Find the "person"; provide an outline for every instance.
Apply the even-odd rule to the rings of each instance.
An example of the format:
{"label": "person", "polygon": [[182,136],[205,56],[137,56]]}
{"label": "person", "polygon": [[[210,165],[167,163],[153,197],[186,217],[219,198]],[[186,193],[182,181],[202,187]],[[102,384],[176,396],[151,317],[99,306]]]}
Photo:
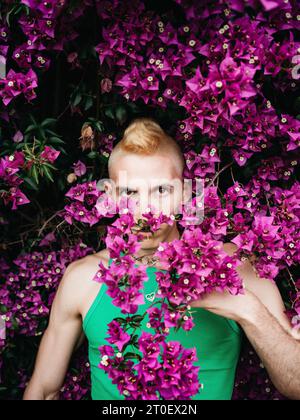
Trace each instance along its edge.
{"label": "person", "polygon": [[[245,287],[245,293],[235,296],[225,293],[214,292],[199,300],[191,302],[195,327],[190,331],[170,332],[170,340],[180,341],[185,348],[196,347],[200,367],[199,377],[202,387],[193,399],[231,399],[241,343],[242,331],[247,335],[267,370],[274,384],[281,393],[291,399],[300,399],[300,339],[298,333],[294,330],[285,314],[285,308],[276,284],[268,279],[259,278],[250,260],[246,259],[237,269]],[[111,303],[111,299],[106,293],[106,284],[94,281],[100,261],[108,268],[112,261],[107,248],[68,264],[52,304],[48,326],[42,338],[33,373],[23,396],[25,400],[39,399],[44,400],[58,399],[72,353],[80,346],[86,336],[88,341],[91,370],[91,394],[93,400],[122,399],[117,387],[103,370],[98,367],[100,360],[99,346],[106,344],[107,324],[120,314],[120,310]],[[185,198],[175,181],[182,178],[185,161],[179,145],[152,118],[137,118],[127,128],[122,139],[114,148],[108,162],[109,178],[114,182],[115,188],[108,183],[105,190],[117,200],[124,196],[134,198],[139,205],[133,217],[138,220],[151,199],[151,203],[165,212],[174,213]],[[137,266],[143,257],[149,261],[146,271],[150,280],[144,284],[145,305],[139,307],[143,312],[155,297],[156,273],[160,270],[159,261],[151,260],[161,242],[170,242],[181,237],[176,220],[172,225],[164,223],[157,232],[145,233],[140,248],[134,257]],[[233,243],[223,243],[223,250],[232,256],[237,249]],[[119,173],[126,174],[126,184],[123,176],[119,177]]]}

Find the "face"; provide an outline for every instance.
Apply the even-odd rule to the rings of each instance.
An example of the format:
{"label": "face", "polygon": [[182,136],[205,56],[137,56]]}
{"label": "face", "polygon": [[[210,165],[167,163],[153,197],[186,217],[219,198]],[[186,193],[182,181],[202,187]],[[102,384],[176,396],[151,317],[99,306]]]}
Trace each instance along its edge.
{"label": "face", "polygon": [[[177,174],[172,161],[172,156],[168,156],[160,154],[154,154],[149,156],[145,156],[133,154],[126,154],[118,157],[114,164],[113,170],[109,177],[114,183],[114,188],[111,192],[112,196],[117,203],[123,197],[131,198],[136,204],[136,208],[134,212],[134,218],[136,222],[142,217],[142,213],[145,213],[147,208],[152,208],[157,216],[161,212],[166,215],[170,215],[178,213],[181,207],[183,186],[181,177]],[[170,241],[179,237],[176,221],[171,225],[165,223],[160,226],[160,229],[153,233],[142,233],[144,238],[141,244],[142,249],[156,248],[160,242]],[[136,233],[135,228],[132,232]]]}

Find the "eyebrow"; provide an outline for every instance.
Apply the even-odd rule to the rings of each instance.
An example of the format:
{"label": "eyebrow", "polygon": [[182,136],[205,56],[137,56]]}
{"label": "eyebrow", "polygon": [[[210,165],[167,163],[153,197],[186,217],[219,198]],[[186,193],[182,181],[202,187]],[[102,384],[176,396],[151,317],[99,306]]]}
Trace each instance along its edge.
{"label": "eyebrow", "polygon": [[[167,188],[174,189],[174,186],[172,184],[166,183],[160,183],[152,187],[150,191],[152,192],[156,190],[159,187],[163,187]],[[121,191],[119,190],[124,190],[137,191],[138,188],[137,187],[123,186],[121,185],[116,187],[117,192]]]}

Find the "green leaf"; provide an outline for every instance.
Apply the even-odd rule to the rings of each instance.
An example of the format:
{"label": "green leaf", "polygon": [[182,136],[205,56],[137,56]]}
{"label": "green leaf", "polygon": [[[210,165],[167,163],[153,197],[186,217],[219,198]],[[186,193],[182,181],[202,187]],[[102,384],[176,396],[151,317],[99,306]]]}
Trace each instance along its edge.
{"label": "green leaf", "polygon": [[116,109],[116,118],[121,126],[122,125],[125,123],[125,122],[127,118],[127,111],[125,107],[121,105],[118,105]]}
{"label": "green leaf", "polygon": [[97,158],[99,154],[97,154],[99,153],[95,151],[91,151],[87,156],[91,159],[93,159]]}
{"label": "green leaf", "polygon": [[60,152],[65,155],[68,156],[68,154],[64,148],[59,148]]}
{"label": "green leaf", "polygon": [[136,334],[131,338],[130,343],[133,344],[137,344],[138,340],[138,337],[140,337]]}
{"label": "green leaf", "polygon": [[43,166],[43,171],[48,179],[50,179],[53,183],[54,181],[54,180],[50,171],[48,167],[47,166]]}
{"label": "green leaf", "polygon": [[25,131],[25,134],[28,134],[30,132],[35,130],[35,128],[36,130],[38,126],[32,124],[28,126]]}
{"label": "green leaf", "polygon": [[51,118],[46,118],[41,124],[41,125],[44,129],[45,127],[53,125],[57,123],[57,119]]}
{"label": "green leaf", "polygon": [[38,126],[38,125],[35,119],[32,114],[29,114],[29,117],[33,125]]}
{"label": "green leaf", "polygon": [[141,316],[143,315],[135,315],[131,317],[131,320],[135,322],[140,322],[144,319],[145,315]]}
{"label": "green leaf", "polygon": [[39,189],[37,185],[33,180],[28,177],[23,177],[23,178],[25,182],[26,183],[27,183],[30,188],[36,191],[38,191],[38,189]]}
{"label": "green leaf", "polygon": [[84,109],[85,109],[85,111],[89,110],[93,105],[93,98],[91,97],[87,97]]}
{"label": "green leaf", "polygon": [[141,356],[135,353],[129,352],[125,354],[124,358],[125,360],[130,359],[134,359],[141,360]]}
{"label": "green leaf", "polygon": [[138,106],[133,102],[128,102],[127,105],[131,110],[131,111],[136,113],[137,111],[138,113]]}
{"label": "green leaf", "polygon": [[17,328],[18,330],[19,325],[16,319],[14,318],[11,319],[12,325],[12,329],[16,330]]}
{"label": "green leaf", "polygon": [[75,107],[78,106],[82,99],[82,97],[81,93],[77,93],[73,102],[72,101],[72,105]]}
{"label": "green leaf", "polygon": [[55,170],[57,170],[57,168],[48,162],[46,162],[42,164],[44,165],[42,166],[45,166],[50,169]]}
{"label": "green leaf", "polygon": [[38,183],[39,185],[39,179],[37,167],[34,164],[31,168],[31,174],[33,178],[37,185]]}
{"label": "green leaf", "polygon": [[112,107],[109,107],[105,109],[104,112],[105,116],[114,120],[115,119],[115,115]]}
{"label": "green leaf", "polygon": [[38,130],[39,136],[43,141],[46,141],[47,139],[45,133],[45,131],[41,128],[39,126]]}
{"label": "green leaf", "polygon": [[27,6],[22,4],[23,5],[20,5],[16,4],[6,15],[6,20],[9,27],[10,27],[11,21],[10,23],[11,16],[15,16],[23,9],[25,9],[27,16],[29,12],[29,11]]}
{"label": "green leaf", "polygon": [[124,318],[116,317],[118,318],[114,318],[114,320],[121,324],[127,323],[127,322]]}
{"label": "green leaf", "polygon": [[60,136],[55,132],[51,130],[48,128],[45,130],[49,136],[58,137]]}
{"label": "green leaf", "polygon": [[59,178],[58,179],[57,184],[56,184],[58,187],[60,191],[64,191],[65,189],[65,183],[63,179]]}
{"label": "green leaf", "polygon": [[55,144],[65,144],[65,142],[61,139],[58,137],[50,137],[49,140],[50,143]]}
{"label": "green leaf", "polygon": [[102,154],[100,156],[100,160],[105,166],[107,164],[109,157],[107,157]]}
{"label": "green leaf", "polygon": [[98,121],[95,123],[95,127],[99,132],[103,132],[104,130],[104,126],[102,121]]}

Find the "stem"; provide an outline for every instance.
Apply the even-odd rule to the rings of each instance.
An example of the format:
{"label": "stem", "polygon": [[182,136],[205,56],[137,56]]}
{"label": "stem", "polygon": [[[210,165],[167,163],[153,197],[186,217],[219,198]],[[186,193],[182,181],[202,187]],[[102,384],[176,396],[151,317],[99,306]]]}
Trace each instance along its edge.
{"label": "stem", "polygon": [[[223,167],[221,170],[216,173],[216,174],[207,186],[208,189],[211,185],[213,185],[215,180],[219,177],[219,175],[229,167],[231,167],[233,165],[233,161]],[[204,191],[200,196],[199,200],[202,200],[204,195]]]}
{"label": "stem", "polygon": [[55,73],[55,82],[56,80],[55,87],[54,99],[53,110],[53,115],[55,116],[59,112],[60,104],[61,81],[60,72],[61,71],[61,67],[59,58],[60,54],[59,53],[56,60]]}
{"label": "stem", "polygon": [[58,211],[47,220],[44,223],[40,229],[38,233],[38,237],[40,237],[43,231],[49,222],[55,218],[60,212],[60,210]]}
{"label": "stem", "polygon": [[[220,170],[220,166],[221,162],[218,162],[218,174]],[[217,189],[219,185],[219,176],[217,179]],[[221,161],[221,152],[220,150],[219,157]]]}
{"label": "stem", "polygon": [[233,165],[233,161],[223,167],[220,171],[219,170],[208,185],[209,188],[224,170],[225,171],[227,168],[232,166]]}
{"label": "stem", "polygon": [[271,212],[269,200],[266,193],[264,193],[265,199],[266,197],[267,206],[269,211],[269,215],[271,215]]}
{"label": "stem", "polygon": [[231,169],[230,167],[231,175],[233,182],[234,184],[236,182],[234,178],[233,173],[232,166]]}
{"label": "stem", "polygon": [[100,77],[98,69],[97,70],[97,85],[96,89],[97,93],[96,100],[96,119],[98,122],[100,115]]}
{"label": "stem", "polygon": [[[298,289],[291,273],[288,267],[286,267],[286,269],[289,275],[289,280],[292,284],[296,293],[299,292],[299,289]],[[295,303],[294,301],[293,303]]]}

